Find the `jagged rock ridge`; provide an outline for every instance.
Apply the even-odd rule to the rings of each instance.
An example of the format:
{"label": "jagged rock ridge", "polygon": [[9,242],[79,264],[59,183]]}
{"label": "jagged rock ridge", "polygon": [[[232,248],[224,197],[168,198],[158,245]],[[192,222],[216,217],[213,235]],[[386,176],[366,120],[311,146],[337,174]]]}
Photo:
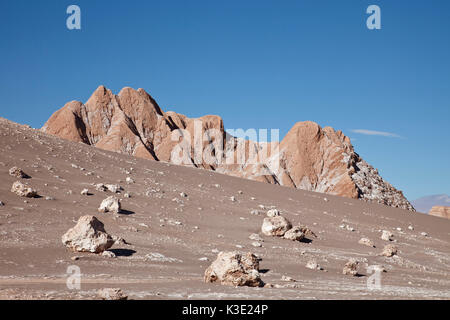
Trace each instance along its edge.
{"label": "jagged rock ridge", "polygon": [[[43,127],[42,131],[66,139],[91,145],[106,150],[118,152],[158,161],[174,162],[186,165],[203,168],[235,176],[302,189],[361,199],[400,208],[415,211],[412,206],[402,193],[380,177],[377,171],[360,157],[354,150],[348,137],[330,127],[321,128],[318,124],[309,121],[296,123],[281,142],[261,143],[232,136],[225,132],[222,117],[209,115],[194,119],[171,111],[163,112],[154,99],[144,89],[123,88],[117,96],[104,86],[100,86],[85,104],[77,101],[70,102],[54,113]],[[179,143],[186,140],[187,144]],[[202,138],[199,142],[197,136]]]}

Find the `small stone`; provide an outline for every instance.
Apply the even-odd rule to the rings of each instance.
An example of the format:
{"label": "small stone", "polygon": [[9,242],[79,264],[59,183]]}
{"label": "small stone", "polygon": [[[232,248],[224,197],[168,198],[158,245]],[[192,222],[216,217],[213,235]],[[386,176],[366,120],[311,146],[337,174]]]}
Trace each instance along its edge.
{"label": "small stone", "polygon": [[408,225],[408,229],[412,231],[413,229],[414,231],[414,227],[410,225],[409,227]]}
{"label": "small stone", "polygon": [[281,216],[280,215],[280,214],[279,210],[275,209],[272,209],[268,211],[266,215],[269,217]]}
{"label": "small stone", "polygon": [[300,241],[304,239],[305,238],[305,234],[301,231],[302,229],[301,227],[297,226],[296,226],[285,232],[285,233],[283,236],[285,239],[295,241]]}
{"label": "small stone", "polygon": [[126,300],[128,299],[128,295],[127,297],[120,288],[106,288],[98,290],[98,295],[100,299],[107,300]]}
{"label": "small stone", "polygon": [[89,190],[87,189],[83,189],[80,194],[83,195],[87,195],[85,196],[89,195]]}
{"label": "small stone", "polygon": [[17,181],[12,184],[11,192],[12,192],[19,196],[23,197],[32,198],[37,197],[37,191],[20,182],[21,181]]}
{"label": "small stone", "polygon": [[257,257],[251,253],[248,253],[244,255],[236,252],[220,252],[218,255],[216,260],[206,269],[204,279],[205,282],[220,282],[222,285],[260,287],[264,285],[264,284],[260,277],[259,271],[259,261]]}
{"label": "small stone", "polygon": [[382,231],[381,239],[385,241],[392,241],[393,234],[389,231],[385,230]]}
{"label": "small stone", "polygon": [[256,241],[254,241],[253,243],[252,241],[252,246],[255,247],[262,247],[262,244],[260,242]]}
{"label": "small stone", "polygon": [[346,263],[343,269],[343,274],[346,275],[350,275],[355,276],[358,274],[357,269],[359,265],[359,263],[357,260],[352,258]]}
{"label": "small stone", "polygon": [[429,235],[425,232],[421,232],[421,235],[425,237],[426,237]]}
{"label": "small stone", "polygon": [[296,282],[296,280],[291,277],[283,275],[281,278],[281,281],[290,282]]}
{"label": "small stone", "polygon": [[253,215],[260,215],[261,213],[257,210],[251,210],[250,214],[251,213]]}
{"label": "small stone", "polygon": [[30,178],[30,176],[25,173],[21,168],[17,167],[13,167],[9,169],[9,175],[13,176],[17,178]]}
{"label": "small stone", "polygon": [[374,242],[367,238],[362,238],[357,242],[360,244],[375,248]]}
{"label": "small stone", "polygon": [[309,260],[306,265],[305,267],[312,270],[318,270],[322,269],[320,267],[315,260]]}
{"label": "small stone", "polygon": [[236,202],[236,197],[232,196],[230,197],[230,201],[235,202]]}
{"label": "small stone", "polygon": [[127,177],[126,179],[126,183],[131,184],[133,184],[135,182],[131,177]]}
{"label": "small stone", "polygon": [[181,191],[180,196],[185,198],[189,196],[184,192],[182,192]]}
{"label": "small stone", "polygon": [[391,257],[397,254],[398,250],[396,246],[390,244],[385,246],[381,254],[382,256]]}
{"label": "small stone", "polygon": [[264,241],[262,237],[258,234],[254,233],[250,235],[249,238],[251,240],[262,242]]}
{"label": "small stone", "polygon": [[119,185],[117,184],[107,184],[105,185],[104,185],[107,190],[113,193],[118,193],[124,189]]}
{"label": "small stone", "polygon": [[102,252],[102,256],[110,258],[116,258],[116,256],[114,252],[106,250],[107,251]]}
{"label": "small stone", "polygon": [[110,212],[115,213],[119,213],[121,210],[121,205],[119,200],[113,196],[111,196],[103,200],[99,208],[98,209],[99,212],[103,213]]}
{"label": "small stone", "polygon": [[270,217],[264,218],[262,227],[261,228],[262,233],[269,236],[283,236],[288,230],[292,228],[292,225],[289,220],[288,220],[284,217],[280,216],[276,216],[274,217]]}
{"label": "small stone", "polygon": [[0,201],[0,206],[4,206],[5,205],[4,202]]}

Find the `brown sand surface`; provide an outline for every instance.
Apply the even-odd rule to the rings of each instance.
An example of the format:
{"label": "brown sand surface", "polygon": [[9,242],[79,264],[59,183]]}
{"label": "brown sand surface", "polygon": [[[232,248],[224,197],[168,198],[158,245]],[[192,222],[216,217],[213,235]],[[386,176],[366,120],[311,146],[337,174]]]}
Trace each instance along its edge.
{"label": "brown sand surface", "polygon": [[[132,299],[450,299],[450,220],[357,200],[311,192],[233,177],[205,170],[178,166],[101,150],[79,143],[66,141],[0,118],[0,199],[4,204],[0,209],[0,299],[94,299],[99,288],[119,287]],[[271,288],[230,287],[202,282],[204,272],[220,251],[254,252],[263,259],[260,264],[262,281],[275,285]],[[89,253],[75,253],[62,246],[61,237],[82,215],[94,215],[103,222],[108,233],[124,238],[129,244],[115,244],[111,249],[117,257],[111,258]],[[259,233],[266,211],[272,207],[276,208],[294,224],[306,225],[318,235],[301,243],[263,235],[262,247],[253,247],[248,235]],[[112,193],[94,190],[97,183],[119,184],[125,189],[119,194],[124,214],[97,213],[100,202]],[[372,290],[367,287],[367,265],[383,265],[388,272],[382,273],[381,289]],[[10,191],[12,184],[19,179],[38,191],[40,198],[21,198]],[[81,290],[71,290],[66,287],[67,267],[77,265],[82,273]],[[394,235],[392,243],[399,248],[398,255],[390,258],[379,255],[387,243],[380,238],[382,230],[390,230]],[[342,275],[342,268],[349,258],[357,258],[361,263],[358,277]],[[13,165],[21,168],[32,178],[18,179],[9,175],[8,171]],[[324,270],[310,270],[304,266],[310,260],[315,260]],[[357,243],[363,236],[374,241],[376,249]],[[281,281],[282,275],[292,277],[296,282]],[[93,194],[88,196],[79,194],[85,187]],[[131,177],[135,183],[126,183],[126,177]],[[259,215],[251,214],[251,210],[259,210]]]}

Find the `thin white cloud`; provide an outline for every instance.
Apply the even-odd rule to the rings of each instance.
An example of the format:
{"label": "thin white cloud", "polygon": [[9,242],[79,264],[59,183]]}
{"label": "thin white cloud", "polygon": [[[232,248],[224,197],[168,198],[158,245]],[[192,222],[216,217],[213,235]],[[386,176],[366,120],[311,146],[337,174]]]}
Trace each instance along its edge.
{"label": "thin white cloud", "polygon": [[394,133],[379,131],[363,129],[354,129],[350,132],[366,135],[378,136],[389,137],[398,138],[402,138],[401,136]]}

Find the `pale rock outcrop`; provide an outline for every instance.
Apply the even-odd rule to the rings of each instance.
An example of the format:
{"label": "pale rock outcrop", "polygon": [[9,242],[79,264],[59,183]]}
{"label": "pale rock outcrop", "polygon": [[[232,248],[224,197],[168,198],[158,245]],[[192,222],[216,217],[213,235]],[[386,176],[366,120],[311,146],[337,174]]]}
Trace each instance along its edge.
{"label": "pale rock outcrop", "polygon": [[218,282],[224,285],[258,287],[263,286],[263,282],[260,278],[259,272],[259,261],[256,256],[250,253],[243,255],[236,252],[220,252],[218,255],[216,260],[206,269],[204,277],[205,282]]}
{"label": "pale rock outcrop", "polygon": [[261,230],[264,235],[271,236],[277,236],[282,237],[288,230],[292,228],[292,226],[291,222],[284,217],[282,216],[276,216],[272,217],[268,217],[264,218]]}
{"label": "pale rock outcrop", "polygon": [[19,181],[15,181],[12,186],[11,191],[12,192],[21,197],[34,198],[38,196],[37,191],[28,186],[24,184]]}
{"label": "pale rock outcrop", "polygon": [[66,232],[62,237],[62,243],[67,247],[74,251],[82,252],[101,253],[111,247],[114,243],[113,238],[104,230],[104,224],[95,217],[93,216],[87,215],[79,218],[77,224]]}
{"label": "pale rock outcrop", "polygon": [[99,212],[104,213],[109,212],[116,213],[120,213],[121,209],[121,204],[119,200],[115,197],[113,196],[111,196],[103,200],[99,208],[98,209]]}
{"label": "pale rock outcrop", "polygon": [[[415,210],[402,193],[380,177],[379,172],[363,160],[354,150],[349,138],[341,132],[328,127],[323,128],[311,121],[297,122],[280,142],[257,142],[233,136],[225,132],[223,121],[219,116],[209,115],[194,119],[171,111],[163,112],[153,98],[142,89],[123,88],[117,96],[103,86],[99,86],[85,104],[75,101],[70,102],[51,116],[41,130],[68,140],[85,143],[106,150],[114,151],[148,159],[164,161],[212,170],[222,173],[258,181],[353,198],[358,198],[391,206],[411,210]],[[199,141],[194,138],[198,132]]]}
{"label": "pale rock outcrop", "polygon": [[434,206],[429,212],[429,214],[435,216],[450,219],[450,207],[448,206]]}

